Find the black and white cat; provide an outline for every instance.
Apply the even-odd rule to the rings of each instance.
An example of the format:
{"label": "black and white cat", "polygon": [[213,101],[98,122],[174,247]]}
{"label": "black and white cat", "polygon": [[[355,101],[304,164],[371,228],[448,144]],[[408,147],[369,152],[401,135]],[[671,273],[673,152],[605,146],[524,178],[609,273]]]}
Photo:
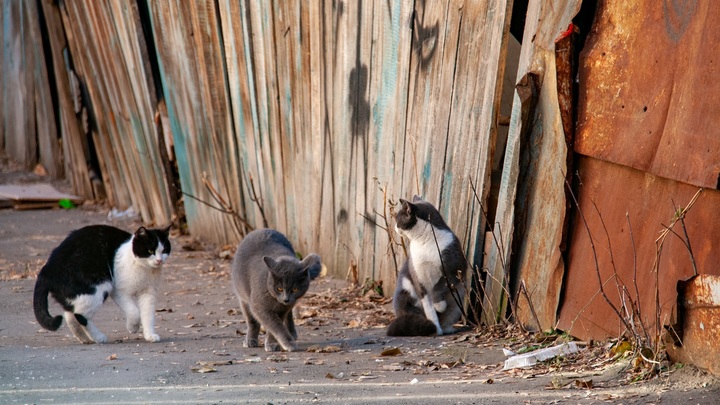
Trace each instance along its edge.
{"label": "black and white cat", "polygon": [[271,229],[261,229],[250,232],[239,244],[233,261],[231,274],[234,288],[247,323],[247,330],[244,347],[257,347],[259,330],[261,326],[266,330],[265,351],[286,350],[284,351],[297,351],[297,333],[293,318],[293,308],[298,300],[307,292],[311,280],[320,274],[321,265],[319,256],[313,253],[306,256],[302,261],[298,259],[292,245],[282,233]]}
{"label": "black and white cat", "polygon": [[[150,342],[158,342],[161,338],[155,333],[154,322],[157,288],[161,278],[161,268],[172,250],[168,237],[170,227],[163,229],[148,229],[141,227],[133,234],[111,226],[103,225],[92,225],[71,232],[63,242],[53,250],[47,262],[38,274],[34,292],[34,310],[37,321],[43,328],[53,331],[59,328],[64,318],[75,337],[83,343],[105,343],[107,338],[92,321],[94,315],[110,295],[126,315],[127,330],[136,334],[142,322],[144,339]],[[48,293],[64,308],[63,316],[51,316],[48,307]]]}
{"label": "black and white cat", "polygon": [[387,330],[388,336],[427,336],[448,334],[455,332],[454,325],[461,319],[465,288],[464,282],[468,265],[458,239],[445,222],[435,207],[415,195],[412,202],[400,199],[401,206],[396,215],[396,232],[409,239],[409,256],[399,271],[393,302],[396,319],[391,322]]}

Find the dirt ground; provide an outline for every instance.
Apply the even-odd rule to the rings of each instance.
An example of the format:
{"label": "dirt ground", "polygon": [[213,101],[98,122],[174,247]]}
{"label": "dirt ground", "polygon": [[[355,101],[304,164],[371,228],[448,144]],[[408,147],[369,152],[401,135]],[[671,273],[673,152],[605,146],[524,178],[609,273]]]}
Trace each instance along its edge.
{"label": "dirt ground", "polygon": [[[513,328],[469,329],[454,335],[428,338],[389,338],[383,332],[392,315],[389,299],[326,277],[316,280],[297,310],[300,351],[268,353],[260,348],[242,348],[244,322],[230,284],[229,271],[232,248],[208,245],[191,237],[172,234],[173,251],[163,271],[164,282],[155,317],[161,342],[149,343],[125,330],[122,312],[110,299],[94,320],[109,339],[105,345],[83,345],[76,340],[64,324],[56,333],[43,330],[35,321],[32,309],[34,278],[52,250],[70,231],[89,224],[108,223],[132,231],[140,224],[134,218],[108,219],[108,209],[95,204],[70,210],[17,211],[10,209],[0,210],[0,403],[261,403],[265,404],[302,403],[352,404],[389,402],[401,404],[438,403],[476,404],[557,403],[667,403],[708,404],[720,402],[720,385],[716,379],[690,366],[673,366],[648,381],[631,382],[639,377],[623,359],[613,358],[606,344],[582,345],[579,354],[553,359],[531,368],[503,371],[504,348],[518,350],[542,342]],[[5,170],[0,175],[0,183],[43,181],[37,176]],[[59,306],[53,305],[50,313],[59,314]]]}

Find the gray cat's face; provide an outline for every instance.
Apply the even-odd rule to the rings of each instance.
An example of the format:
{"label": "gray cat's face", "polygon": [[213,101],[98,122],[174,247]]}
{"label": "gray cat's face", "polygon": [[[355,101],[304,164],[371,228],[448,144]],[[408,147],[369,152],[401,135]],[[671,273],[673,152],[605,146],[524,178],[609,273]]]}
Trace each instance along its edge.
{"label": "gray cat's face", "polygon": [[266,255],[263,259],[269,270],[269,275],[267,281],[267,287],[270,294],[281,304],[291,306],[306,293],[309,287],[311,278],[307,268],[314,263],[307,259],[302,262],[295,258],[289,257],[280,258],[276,260]]}
{"label": "gray cat's face", "polygon": [[430,225],[440,229],[447,229],[447,226],[439,213],[435,207],[418,196],[413,196],[413,203],[400,198],[401,205],[395,217],[396,221],[395,229],[401,236],[405,236],[412,240],[423,236],[430,229]]}

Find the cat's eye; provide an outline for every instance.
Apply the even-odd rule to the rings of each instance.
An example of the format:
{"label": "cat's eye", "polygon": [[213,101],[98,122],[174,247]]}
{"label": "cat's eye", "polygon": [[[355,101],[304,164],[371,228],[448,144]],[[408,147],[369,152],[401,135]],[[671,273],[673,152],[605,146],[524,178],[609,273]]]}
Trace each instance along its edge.
{"label": "cat's eye", "polygon": [[283,288],[282,287],[278,287],[276,288],[278,292],[283,292]]}
{"label": "cat's eye", "polygon": [[298,291],[298,288],[293,288],[292,291],[294,293]]}
{"label": "cat's eye", "polygon": [[153,250],[148,250],[148,252],[151,256],[152,255],[155,253]]}

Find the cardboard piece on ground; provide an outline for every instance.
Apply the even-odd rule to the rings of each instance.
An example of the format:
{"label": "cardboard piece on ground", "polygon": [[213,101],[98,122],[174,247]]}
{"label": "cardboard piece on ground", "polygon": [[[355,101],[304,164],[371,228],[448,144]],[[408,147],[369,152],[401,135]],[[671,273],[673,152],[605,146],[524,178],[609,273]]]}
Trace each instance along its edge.
{"label": "cardboard piece on ground", "polygon": [[58,202],[63,199],[69,200],[76,204],[82,203],[83,198],[73,195],[60,192],[52,186],[48,184],[29,184],[25,185],[0,185],[0,208],[13,206],[17,210],[28,209],[53,208],[58,206]]}

